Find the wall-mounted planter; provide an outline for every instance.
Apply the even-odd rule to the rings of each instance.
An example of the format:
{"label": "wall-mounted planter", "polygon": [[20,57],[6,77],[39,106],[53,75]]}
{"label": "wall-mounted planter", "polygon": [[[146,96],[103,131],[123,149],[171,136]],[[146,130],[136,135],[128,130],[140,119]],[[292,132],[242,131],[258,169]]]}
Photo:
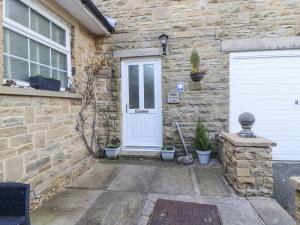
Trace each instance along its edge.
{"label": "wall-mounted planter", "polygon": [[121,149],[121,145],[120,147],[114,149],[112,148],[105,148],[106,157],[110,159],[116,159],[118,157],[118,153],[119,153]]}
{"label": "wall-mounted planter", "polygon": [[32,76],[34,77],[29,77],[30,86],[36,89],[45,90],[55,91],[59,91],[60,90],[61,82],[60,80],[57,80],[50,78],[39,76]]}
{"label": "wall-mounted planter", "polygon": [[191,72],[191,76],[190,74],[192,81],[197,82],[201,81],[206,74],[206,72],[205,71],[200,71],[202,72],[192,73]]}

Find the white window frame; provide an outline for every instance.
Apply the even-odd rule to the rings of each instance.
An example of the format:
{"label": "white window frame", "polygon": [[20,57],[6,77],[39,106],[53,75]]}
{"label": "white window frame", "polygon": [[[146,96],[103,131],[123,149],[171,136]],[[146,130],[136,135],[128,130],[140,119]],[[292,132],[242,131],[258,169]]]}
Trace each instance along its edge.
{"label": "white window frame", "polygon": [[[50,26],[53,22],[60,27],[65,30],[66,36],[65,34],[66,41],[65,39],[66,46],[60,45],[60,44],[30,29],[30,15],[29,17],[29,28],[26,27],[18,23],[7,17],[6,12],[6,4],[7,0],[4,0],[3,3],[3,24],[2,22],[3,27],[17,33],[30,39],[46,46],[57,51],[67,55],[67,75],[69,79],[72,75],[71,56],[71,31],[70,27],[50,14],[50,13],[38,5],[29,0],[18,0],[20,1],[46,18],[51,21]],[[29,86],[29,82],[16,81],[18,85]],[[51,54],[50,57],[50,66],[52,69],[51,62]],[[50,27],[50,37],[51,39],[51,25]],[[30,47],[28,50],[30,56]],[[5,55],[11,56],[11,55],[5,53]],[[64,88],[61,88],[61,91],[64,91]],[[18,58],[19,57],[13,56],[12,57]],[[31,62],[29,57],[28,61]],[[29,72],[30,70],[30,64],[29,66]],[[30,9],[28,13],[30,14]],[[3,54],[4,56],[4,51]],[[30,77],[30,72],[29,75]]]}

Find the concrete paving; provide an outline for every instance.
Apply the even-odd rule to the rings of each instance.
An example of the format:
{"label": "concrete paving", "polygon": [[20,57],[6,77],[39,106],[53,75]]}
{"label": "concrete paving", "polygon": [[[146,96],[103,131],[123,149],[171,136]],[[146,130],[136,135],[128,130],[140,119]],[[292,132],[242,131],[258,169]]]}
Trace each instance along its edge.
{"label": "concrete paving", "polygon": [[[282,212],[282,207],[278,204],[276,200],[267,198],[248,198],[249,201],[259,215],[267,224],[274,225],[296,225],[296,222],[291,218],[287,212],[283,211]],[[279,216],[275,215],[280,215],[280,218]]]}
{"label": "concrete paving", "polygon": [[32,225],[147,225],[157,199],[167,199],[181,201],[201,203],[217,205],[223,225],[294,225],[295,223],[287,213],[279,206],[277,202],[271,199],[257,198],[243,198],[236,196],[222,176],[222,167],[215,162],[209,166],[201,166],[196,163],[191,166],[180,166],[173,163],[164,163],[157,160],[151,161],[134,160],[126,161],[128,160],[102,161],[93,167],[80,177],[63,192],[59,194],[40,208],[31,214]]}
{"label": "concrete paving", "polygon": [[201,194],[205,196],[232,196],[233,194],[230,188],[224,179],[222,170],[221,170],[217,168],[200,168],[194,167],[193,169],[197,179],[198,184],[200,191]]}

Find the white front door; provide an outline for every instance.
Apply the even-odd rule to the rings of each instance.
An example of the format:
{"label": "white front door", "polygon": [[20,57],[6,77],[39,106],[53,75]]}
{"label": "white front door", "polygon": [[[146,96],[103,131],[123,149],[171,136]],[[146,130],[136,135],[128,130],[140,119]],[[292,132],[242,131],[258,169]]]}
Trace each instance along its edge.
{"label": "white front door", "polygon": [[128,60],[122,61],[122,85],[123,123],[123,146],[126,148],[153,149],[161,147],[162,143],[162,122],[161,89],[161,63],[160,59],[139,59],[135,60]]}

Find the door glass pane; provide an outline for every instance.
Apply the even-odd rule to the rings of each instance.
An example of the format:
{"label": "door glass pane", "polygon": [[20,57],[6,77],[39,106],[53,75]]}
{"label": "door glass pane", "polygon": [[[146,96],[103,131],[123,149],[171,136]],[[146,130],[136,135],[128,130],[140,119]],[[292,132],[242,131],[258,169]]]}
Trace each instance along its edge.
{"label": "door glass pane", "polygon": [[144,108],[146,109],[150,109],[155,108],[155,97],[154,90],[155,92],[154,83],[154,65],[152,64],[147,64],[149,65],[144,65]]}
{"label": "door glass pane", "polygon": [[129,108],[132,109],[139,109],[139,66],[137,65],[131,65],[128,67],[129,75]]}
{"label": "door glass pane", "polygon": [[26,27],[29,27],[29,8],[19,0],[8,0],[4,3],[6,3],[6,16],[16,22]]}
{"label": "door glass pane", "polygon": [[43,35],[44,36],[48,38],[50,38],[50,21],[43,16],[38,13],[35,11],[31,9],[31,14],[30,12],[31,18],[30,20],[31,24],[31,29],[36,32]]}

